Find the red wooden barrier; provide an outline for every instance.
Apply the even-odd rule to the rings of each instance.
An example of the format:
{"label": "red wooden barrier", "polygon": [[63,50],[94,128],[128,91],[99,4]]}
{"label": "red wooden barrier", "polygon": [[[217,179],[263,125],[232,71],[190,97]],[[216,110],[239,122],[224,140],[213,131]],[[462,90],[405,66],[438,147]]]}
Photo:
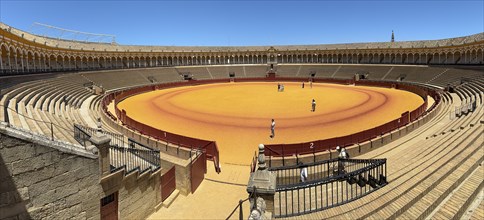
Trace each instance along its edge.
{"label": "red wooden barrier", "polygon": [[[296,154],[306,154],[333,149],[337,146],[348,146],[352,144],[364,142],[392,131],[409,123],[426,113],[427,103],[427,94],[435,98],[435,102],[431,109],[440,101],[440,97],[435,91],[415,85],[394,82],[361,80],[355,82],[350,79],[331,79],[315,78],[313,82],[321,82],[343,84],[348,84],[355,83],[356,85],[375,86],[389,88],[395,88],[408,91],[416,94],[422,97],[426,101],[420,107],[410,112],[403,113],[401,117],[377,127],[353,134],[345,136],[303,143],[266,145],[266,155],[279,156],[288,156]],[[162,89],[183,86],[191,86],[212,83],[228,82],[230,79],[217,79],[215,80],[195,80],[184,82],[163,83],[165,84],[144,86],[116,92],[107,95],[103,100],[103,110],[107,112],[107,106],[113,99],[115,102],[115,108],[116,114],[120,121],[128,127],[148,136],[184,147],[191,148],[200,148],[206,153],[205,157],[214,161],[217,172],[220,172],[219,162],[219,153],[216,143],[212,141],[198,139],[171,133],[145,125],[131,118],[117,108],[117,103],[130,96],[156,89]],[[236,78],[235,82],[244,82],[263,81],[267,82],[276,81],[304,81],[310,78],[286,77],[278,77],[274,79],[262,78]],[[314,143],[316,150],[309,148],[310,143]]]}
{"label": "red wooden barrier", "polygon": [[199,185],[200,185],[204,178],[204,176],[207,170],[206,163],[206,155],[205,153],[201,153],[196,159],[192,161],[190,165],[191,167],[190,171],[191,177],[191,193],[195,192]]}
{"label": "red wooden barrier", "polygon": [[[391,121],[377,127],[353,134],[345,136],[332,138],[328,139],[302,143],[265,145],[266,148],[265,155],[278,157],[285,156],[290,156],[296,154],[308,154],[316,152],[320,152],[336,148],[336,146],[347,146],[358,143],[361,143],[390,132],[404,126],[413,121],[417,120],[418,118],[426,113],[427,105],[427,95],[431,95],[436,101],[432,107],[433,108],[440,100],[440,98],[435,91],[415,85],[405,84],[396,84],[395,82],[375,81],[368,81],[358,81],[354,83],[358,85],[375,86],[389,88],[396,88],[414,93],[420,96],[424,99],[424,103],[420,106],[412,111],[403,113],[400,118]],[[330,80],[326,79],[317,79],[314,81],[319,82],[338,81],[341,83],[350,83],[349,80],[334,79]],[[309,148],[311,143],[314,143],[314,149]]]}
{"label": "red wooden barrier", "polygon": [[171,169],[162,176],[160,177],[161,179],[161,195],[162,201],[163,201],[170,196],[172,192],[176,189],[176,182],[175,167],[174,165]]}

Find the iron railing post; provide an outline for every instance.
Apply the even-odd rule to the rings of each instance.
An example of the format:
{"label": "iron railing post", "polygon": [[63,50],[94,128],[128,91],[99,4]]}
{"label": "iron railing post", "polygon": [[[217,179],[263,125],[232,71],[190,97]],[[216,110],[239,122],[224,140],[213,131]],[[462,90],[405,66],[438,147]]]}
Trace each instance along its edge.
{"label": "iron railing post", "polygon": [[53,142],[54,138],[53,128],[53,124],[51,121],[50,125],[51,123],[50,129],[51,127],[51,139]]}
{"label": "iron railing post", "polygon": [[244,220],[243,215],[243,209],[242,208],[243,200],[239,200],[239,220]]}

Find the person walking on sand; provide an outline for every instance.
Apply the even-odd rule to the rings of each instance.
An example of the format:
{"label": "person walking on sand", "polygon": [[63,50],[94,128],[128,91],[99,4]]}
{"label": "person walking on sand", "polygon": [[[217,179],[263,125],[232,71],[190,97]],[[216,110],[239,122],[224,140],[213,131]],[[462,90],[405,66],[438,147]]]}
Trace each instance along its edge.
{"label": "person walking on sand", "polygon": [[312,110],[310,111],[315,112],[316,104],[316,103],[315,99],[312,99],[312,103],[311,104]]}
{"label": "person walking on sand", "polygon": [[275,134],[275,121],[276,120],[272,119],[271,126],[271,133],[270,138],[274,138]]}

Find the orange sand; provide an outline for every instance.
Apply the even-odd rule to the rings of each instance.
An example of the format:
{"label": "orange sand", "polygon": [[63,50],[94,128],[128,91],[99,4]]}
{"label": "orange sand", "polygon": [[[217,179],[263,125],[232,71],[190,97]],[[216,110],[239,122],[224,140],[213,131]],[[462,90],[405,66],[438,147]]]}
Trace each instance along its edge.
{"label": "orange sand", "polygon": [[[260,143],[268,144],[277,143],[296,143],[347,135],[378,126],[399,117],[403,112],[414,110],[424,102],[420,97],[410,92],[392,89],[314,83],[312,89],[307,86],[302,90],[300,83],[285,83],[285,92],[277,92],[277,83],[257,82],[249,83],[225,83],[183,87],[154,91],[134,96],[127,99],[118,104],[119,109],[125,109],[128,116],[145,124],[174,133],[209,140],[216,140],[219,149],[221,162],[239,164],[250,164],[250,160]],[[271,118],[276,120],[275,139],[269,139]],[[317,104],[315,112],[311,112],[311,101],[314,97]]]}

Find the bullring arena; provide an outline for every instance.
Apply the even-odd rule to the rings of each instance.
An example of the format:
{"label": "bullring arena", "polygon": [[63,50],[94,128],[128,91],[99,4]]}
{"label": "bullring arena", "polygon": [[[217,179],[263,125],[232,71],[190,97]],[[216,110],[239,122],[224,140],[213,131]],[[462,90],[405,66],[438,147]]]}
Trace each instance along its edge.
{"label": "bullring arena", "polygon": [[[266,218],[337,219],[484,219],[483,165],[484,33],[438,40],[313,45],[216,47],[139,46],[66,40],[36,35],[0,22],[0,219],[119,219],[242,219],[262,215]],[[275,136],[271,139],[271,119],[275,119]],[[342,147],[351,156],[347,159],[337,151]],[[316,102],[315,111],[311,111],[313,98]],[[284,91],[278,91],[278,85],[284,85]]]}
{"label": "bullring arena", "polygon": [[[160,90],[135,96],[123,101],[118,104],[119,109],[125,109],[128,116],[142,123],[171,132],[202,139],[216,140],[220,153],[221,162],[248,165],[259,143],[297,143],[348,135],[375,127],[400,117],[402,113],[414,110],[424,102],[421,98],[411,93],[393,89],[383,89],[372,87],[361,87],[314,83],[310,89],[308,81],[304,90],[300,82],[294,82],[282,83],[285,87],[285,92],[278,92],[276,82],[268,83],[254,82],[252,83],[235,83],[213,84]],[[277,122],[277,134],[274,139],[270,139],[270,124],[273,117]],[[311,99],[318,100],[316,112],[311,111]]]}

